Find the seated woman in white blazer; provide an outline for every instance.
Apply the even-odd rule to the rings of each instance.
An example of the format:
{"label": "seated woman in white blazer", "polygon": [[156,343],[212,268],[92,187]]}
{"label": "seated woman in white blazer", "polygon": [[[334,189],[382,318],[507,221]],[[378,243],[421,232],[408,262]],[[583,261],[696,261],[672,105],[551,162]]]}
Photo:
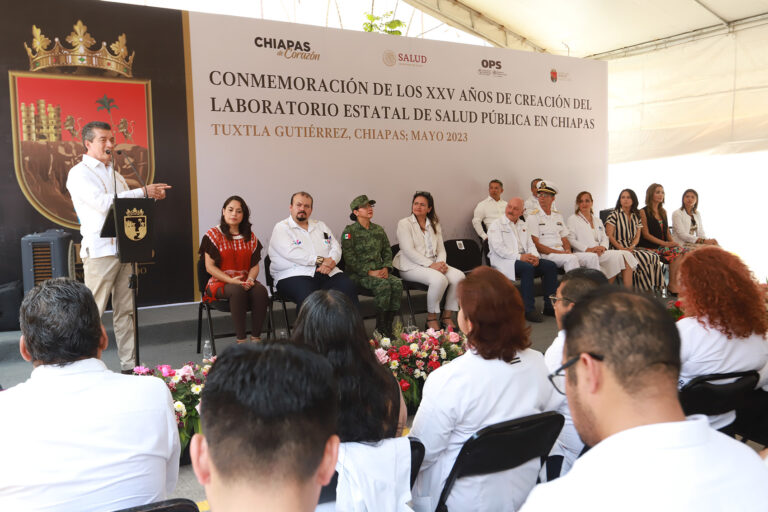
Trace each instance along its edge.
{"label": "seated woman in white blazer", "polygon": [[701,216],[698,210],[698,193],[693,189],[687,189],[683,194],[681,208],[672,212],[673,233],[673,237],[679,244],[691,249],[701,247],[705,245],[719,245],[716,239],[710,239],[706,237],[703,227]]}
{"label": "seated woman in white blazer", "polygon": [[[465,278],[464,273],[446,264],[446,252],[444,247],[441,229],[435,209],[432,194],[423,191],[414,193],[412,204],[412,215],[399,221],[397,227],[397,237],[400,249],[393,259],[393,266],[399,270],[402,279],[421,283],[428,286],[427,299],[427,328],[440,329],[439,317],[444,327],[456,328],[452,314],[458,310],[458,303],[456,295],[456,285]],[[440,318],[440,301],[445,293],[445,310]]]}
{"label": "seated woman in white blazer", "polygon": [[575,214],[570,216],[567,221],[567,226],[569,231],[568,240],[573,250],[580,252],[595,252],[599,258],[600,268],[612,284],[618,274],[622,273],[622,282],[626,288],[632,289],[633,283],[633,272],[639,263],[630,250],[609,250],[609,241],[603,224],[599,217],[595,215],[592,208],[593,204],[593,199],[590,192],[584,191],[577,194]]}

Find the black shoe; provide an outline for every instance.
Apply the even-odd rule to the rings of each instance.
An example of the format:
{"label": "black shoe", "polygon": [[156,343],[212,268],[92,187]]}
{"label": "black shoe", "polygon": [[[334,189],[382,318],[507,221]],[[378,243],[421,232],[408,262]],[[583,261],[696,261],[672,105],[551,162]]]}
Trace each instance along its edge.
{"label": "black shoe", "polygon": [[554,309],[544,309],[543,314],[544,316],[548,316],[555,317],[555,314]]}
{"label": "black shoe", "polygon": [[133,375],[133,370],[131,369],[129,370],[121,370],[121,374],[128,375]]}
{"label": "black shoe", "polygon": [[543,322],[544,318],[543,318],[542,314],[535,310],[524,313],[525,314],[525,318],[530,322],[539,323]]}

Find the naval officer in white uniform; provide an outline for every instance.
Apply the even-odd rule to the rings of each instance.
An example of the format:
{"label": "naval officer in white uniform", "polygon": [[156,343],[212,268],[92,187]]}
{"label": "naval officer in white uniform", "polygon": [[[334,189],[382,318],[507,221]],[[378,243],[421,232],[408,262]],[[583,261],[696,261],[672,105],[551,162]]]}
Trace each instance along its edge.
{"label": "naval officer in white uniform", "polygon": [[552,205],[554,198],[558,191],[556,186],[550,181],[542,180],[537,184],[539,208],[526,213],[526,221],[529,227],[532,239],[542,258],[552,261],[567,272],[575,268],[584,267],[599,270],[599,258],[596,253],[588,252],[573,253],[568,239],[569,231],[562,216]]}

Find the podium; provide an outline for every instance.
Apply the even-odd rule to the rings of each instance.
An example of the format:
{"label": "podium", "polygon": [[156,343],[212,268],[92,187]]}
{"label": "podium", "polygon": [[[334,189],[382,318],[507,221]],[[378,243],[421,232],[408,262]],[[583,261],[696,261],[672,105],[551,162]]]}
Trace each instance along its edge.
{"label": "podium", "polygon": [[139,348],[138,311],[137,307],[138,287],[137,263],[152,261],[154,254],[154,214],[155,200],[146,198],[119,198],[115,197],[99,234],[103,238],[116,238],[118,258],[121,263],[130,263],[132,267],[132,273],[130,277],[130,287],[133,291],[133,318],[135,353],[135,366],[140,366]]}

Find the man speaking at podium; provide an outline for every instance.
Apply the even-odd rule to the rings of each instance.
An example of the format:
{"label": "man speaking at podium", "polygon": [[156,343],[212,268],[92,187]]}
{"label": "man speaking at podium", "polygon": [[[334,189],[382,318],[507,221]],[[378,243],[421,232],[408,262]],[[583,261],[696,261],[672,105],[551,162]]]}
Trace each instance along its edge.
{"label": "man speaking at podium", "polygon": [[99,309],[99,315],[103,315],[109,295],[112,295],[113,325],[122,373],[131,373],[135,362],[134,331],[132,295],[129,286],[132,265],[119,262],[115,238],[101,238],[100,233],[115,196],[122,198],[142,198],[164,199],[169,185],[161,182],[130,190],[124,178],[114,169],[112,160],[115,146],[115,139],[108,123],[91,121],[82,128],[82,138],[86,151],[81,161],[69,171],[66,186],[69,192],[80,223],[82,239],[80,254],[84,264],[84,284],[91,290]]}

